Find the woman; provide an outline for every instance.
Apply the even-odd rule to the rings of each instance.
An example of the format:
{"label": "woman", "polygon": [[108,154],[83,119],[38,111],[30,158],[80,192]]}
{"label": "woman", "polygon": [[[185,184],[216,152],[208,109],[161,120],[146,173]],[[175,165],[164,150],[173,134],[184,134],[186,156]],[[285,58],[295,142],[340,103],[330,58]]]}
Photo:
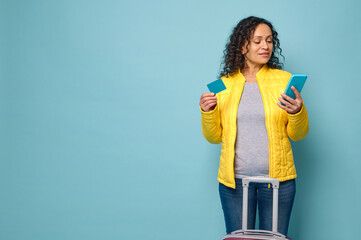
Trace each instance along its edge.
{"label": "woman", "polygon": [[[217,144],[222,142],[220,164],[218,173],[219,189],[221,201],[225,219],[227,234],[242,227],[242,189],[241,178],[247,176],[267,176],[280,180],[279,201],[278,231],[286,236],[295,193],[295,184],[296,172],[289,138],[295,141],[303,139],[307,134],[309,129],[307,112],[300,94],[293,86],[292,89],[296,96],[295,100],[283,94],[291,75],[290,73],[280,70],[282,66],[277,55],[282,55],[277,33],[269,21],[255,17],[249,17],[240,21],[234,29],[224,52],[224,68],[220,75],[227,89],[215,95],[211,93],[204,93],[199,101],[202,118],[202,129],[204,137],[210,142]],[[265,230],[272,230],[272,189],[266,184],[254,183],[249,186],[248,229],[255,229],[256,209],[258,204],[259,218],[259,228]]]}

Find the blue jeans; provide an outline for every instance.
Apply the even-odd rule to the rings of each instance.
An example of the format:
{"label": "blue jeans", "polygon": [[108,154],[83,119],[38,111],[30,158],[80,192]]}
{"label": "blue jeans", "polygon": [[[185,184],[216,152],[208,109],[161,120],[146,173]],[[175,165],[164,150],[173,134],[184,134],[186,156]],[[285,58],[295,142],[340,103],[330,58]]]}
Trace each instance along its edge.
{"label": "blue jeans", "polygon": [[[248,204],[248,212],[247,229],[255,229],[256,215],[257,204],[258,205],[259,221],[259,229],[272,231],[272,209],[273,195],[272,187],[268,188],[268,184],[264,183],[250,183],[249,187]],[[224,214],[227,234],[231,232],[242,228],[242,199],[243,193],[242,180],[236,178],[236,189],[230,188],[220,183],[219,184],[219,189],[220,197]],[[278,232],[287,235],[289,222],[295,195],[295,179],[282,182],[280,182],[279,193],[278,220]]]}

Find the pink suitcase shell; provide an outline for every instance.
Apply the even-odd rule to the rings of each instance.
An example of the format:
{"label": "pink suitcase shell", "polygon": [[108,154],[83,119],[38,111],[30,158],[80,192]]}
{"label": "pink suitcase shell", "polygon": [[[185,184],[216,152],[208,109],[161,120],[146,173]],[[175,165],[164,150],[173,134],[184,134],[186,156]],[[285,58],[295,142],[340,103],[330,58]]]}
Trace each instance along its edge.
{"label": "pink suitcase shell", "polygon": [[291,240],[291,239],[286,236],[282,234],[277,232],[278,224],[278,198],[279,180],[271,178],[265,177],[248,177],[242,179],[243,191],[243,204],[242,209],[248,209],[248,191],[249,183],[251,182],[268,183],[272,183],[273,193],[273,208],[272,231],[260,230],[247,230],[247,211],[243,211],[242,220],[242,229],[233,232],[225,236],[222,240],[241,240],[239,239],[248,240]]}

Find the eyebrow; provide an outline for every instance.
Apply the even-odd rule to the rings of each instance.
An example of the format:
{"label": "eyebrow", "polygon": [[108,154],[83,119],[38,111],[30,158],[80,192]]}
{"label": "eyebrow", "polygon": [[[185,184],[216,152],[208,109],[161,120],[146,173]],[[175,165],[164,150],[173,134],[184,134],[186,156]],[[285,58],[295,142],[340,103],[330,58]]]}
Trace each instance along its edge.
{"label": "eyebrow", "polygon": [[[255,36],[252,38],[262,37],[264,36]],[[272,35],[267,35],[269,36],[265,36],[267,37],[265,38],[272,37]]]}

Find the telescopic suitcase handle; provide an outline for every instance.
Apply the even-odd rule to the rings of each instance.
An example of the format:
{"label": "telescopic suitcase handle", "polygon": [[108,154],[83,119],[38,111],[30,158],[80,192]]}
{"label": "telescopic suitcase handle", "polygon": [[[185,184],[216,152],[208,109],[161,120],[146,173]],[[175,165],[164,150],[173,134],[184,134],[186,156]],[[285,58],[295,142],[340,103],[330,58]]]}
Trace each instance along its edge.
{"label": "telescopic suitcase handle", "polygon": [[279,184],[279,180],[273,178],[265,177],[244,177],[246,178],[242,178],[243,194],[243,198],[242,225],[242,230],[247,230],[247,226],[248,204],[248,190],[249,184],[250,182],[265,183],[270,183],[272,184],[273,192],[273,208],[272,227],[272,231],[274,232],[278,232],[278,196]]}

